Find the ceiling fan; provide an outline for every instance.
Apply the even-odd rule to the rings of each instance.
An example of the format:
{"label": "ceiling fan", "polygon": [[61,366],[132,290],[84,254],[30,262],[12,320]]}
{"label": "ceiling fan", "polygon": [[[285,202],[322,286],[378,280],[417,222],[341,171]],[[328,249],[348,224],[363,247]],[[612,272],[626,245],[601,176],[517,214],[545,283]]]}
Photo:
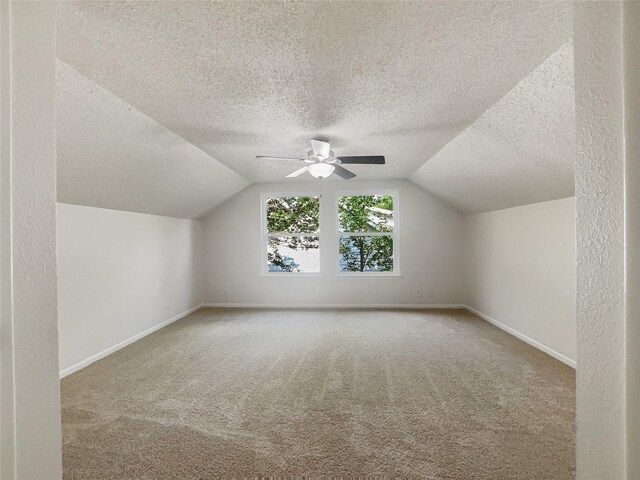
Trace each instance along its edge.
{"label": "ceiling fan", "polygon": [[297,177],[307,171],[316,178],[320,179],[325,178],[334,173],[342,178],[347,180],[357,176],[353,173],[340,165],[346,164],[375,164],[380,165],[385,164],[385,157],[380,155],[374,156],[346,156],[336,157],[334,153],[330,148],[330,143],[324,140],[311,139],[312,150],[308,151],[306,158],[267,156],[257,156],[258,159],[283,160],[293,160],[305,163],[305,165],[286,176],[289,178]]}

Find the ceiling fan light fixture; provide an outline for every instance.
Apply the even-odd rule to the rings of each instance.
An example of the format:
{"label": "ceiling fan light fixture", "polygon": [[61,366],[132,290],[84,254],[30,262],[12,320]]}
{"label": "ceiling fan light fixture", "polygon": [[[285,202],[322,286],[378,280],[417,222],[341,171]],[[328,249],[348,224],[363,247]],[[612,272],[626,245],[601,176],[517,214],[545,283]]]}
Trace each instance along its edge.
{"label": "ceiling fan light fixture", "polygon": [[332,174],[335,169],[333,165],[325,163],[316,163],[308,166],[308,170],[310,174],[316,178],[322,179],[327,177]]}

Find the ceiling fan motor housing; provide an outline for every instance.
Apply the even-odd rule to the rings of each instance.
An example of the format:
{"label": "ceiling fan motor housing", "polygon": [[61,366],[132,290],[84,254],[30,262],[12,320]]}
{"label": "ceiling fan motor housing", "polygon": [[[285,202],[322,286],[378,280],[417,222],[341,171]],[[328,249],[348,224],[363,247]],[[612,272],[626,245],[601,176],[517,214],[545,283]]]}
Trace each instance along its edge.
{"label": "ceiling fan motor housing", "polygon": [[336,157],[334,152],[330,148],[329,141],[317,139],[311,139],[312,149],[307,152],[307,158],[265,156],[258,156],[255,158],[263,158],[271,160],[295,160],[307,164],[286,176],[289,178],[297,177],[308,171],[313,176],[317,178],[325,178],[334,173],[338,176],[346,180],[354,178],[355,174],[342,166],[343,163],[350,164],[385,164],[384,156],[378,155]]}
{"label": "ceiling fan motor housing", "polygon": [[335,156],[333,150],[329,150],[329,154],[326,158],[320,155],[316,155],[312,149],[307,152],[307,158],[305,161],[309,163],[319,163],[319,162],[331,164],[332,163],[339,163],[339,160]]}

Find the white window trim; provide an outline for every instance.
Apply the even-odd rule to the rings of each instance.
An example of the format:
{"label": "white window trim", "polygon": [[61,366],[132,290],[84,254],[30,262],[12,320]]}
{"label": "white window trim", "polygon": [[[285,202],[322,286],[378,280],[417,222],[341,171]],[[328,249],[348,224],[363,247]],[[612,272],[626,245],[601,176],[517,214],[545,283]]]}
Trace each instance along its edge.
{"label": "white window trim", "polygon": [[[320,218],[322,214],[322,197],[316,192],[304,191],[306,192],[263,192],[261,195],[260,215],[261,223],[261,241],[260,276],[264,276],[286,278],[296,278],[302,276],[322,276],[322,248],[321,223],[319,217],[319,227],[318,232],[310,233],[293,233],[285,232],[271,233],[267,232],[266,215],[267,217],[266,203],[269,198],[292,197],[317,197],[319,201],[319,214]],[[315,272],[269,272],[267,261],[267,237],[281,237],[283,236],[312,237],[318,237],[319,241],[318,256],[319,254],[319,269]]]}
{"label": "white window trim", "polygon": [[[398,277],[402,276],[400,269],[399,227],[400,223],[399,214],[399,191],[395,189],[391,190],[385,189],[355,189],[353,190],[339,190],[335,192],[334,211],[334,226],[336,234],[335,239],[336,257],[335,268],[338,276],[369,277]],[[394,224],[392,235],[380,232],[341,232],[339,228],[339,208],[338,201],[340,196],[358,196],[361,195],[392,195],[394,200],[393,212]],[[345,235],[352,236],[392,236],[393,240],[393,271],[389,272],[346,272],[340,271],[339,243],[340,237]]]}

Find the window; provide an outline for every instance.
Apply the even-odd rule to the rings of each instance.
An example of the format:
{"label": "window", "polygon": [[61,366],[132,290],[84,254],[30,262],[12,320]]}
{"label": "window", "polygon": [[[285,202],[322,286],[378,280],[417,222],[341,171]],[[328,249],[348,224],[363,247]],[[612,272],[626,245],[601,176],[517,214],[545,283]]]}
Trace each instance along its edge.
{"label": "window", "polygon": [[270,196],[265,199],[266,228],[264,242],[266,246],[266,257],[262,260],[266,262],[266,271],[272,273],[309,272],[319,272],[319,211],[320,207],[318,197],[310,196]]}
{"label": "window", "polygon": [[339,272],[398,272],[393,262],[397,255],[396,228],[394,214],[394,195],[389,194],[381,195],[351,195],[338,197],[338,230]]}

